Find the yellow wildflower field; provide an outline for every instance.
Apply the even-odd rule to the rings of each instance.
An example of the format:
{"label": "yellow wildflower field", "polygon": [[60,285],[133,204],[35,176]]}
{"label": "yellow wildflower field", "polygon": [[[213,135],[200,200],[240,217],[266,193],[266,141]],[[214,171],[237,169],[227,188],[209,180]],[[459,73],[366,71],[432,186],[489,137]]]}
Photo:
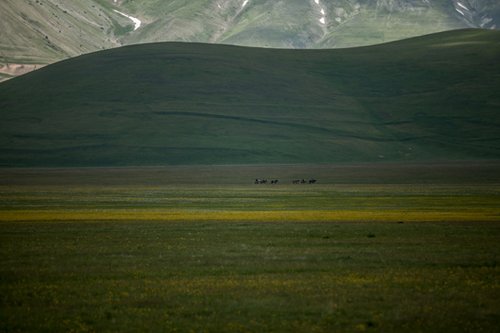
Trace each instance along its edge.
{"label": "yellow wildflower field", "polygon": [[227,221],[233,222],[238,221],[269,222],[344,222],[366,221],[379,222],[414,221],[428,221],[432,222],[443,221],[471,222],[476,221],[500,221],[500,209],[496,210],[487,209],[483,210],[448,211],[387,210],[315,210],[241,211],[170,210],[144,209],[69,210],[12,210],[0,211],[0,221],[167,221],[218,221],[222,222]]}

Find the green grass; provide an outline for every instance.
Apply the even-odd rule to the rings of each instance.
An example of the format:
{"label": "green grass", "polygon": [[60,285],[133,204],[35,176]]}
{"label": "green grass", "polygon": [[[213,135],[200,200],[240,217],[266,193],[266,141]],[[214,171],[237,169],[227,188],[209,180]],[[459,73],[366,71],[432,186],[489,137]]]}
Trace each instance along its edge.
{"label": "green grass", "polygon": [[[414,164],[187,166],[136,168],[0,169],[0,331],[47,332],[134,332],[138,331],[221,332],[402,332],[494,332],[500,318],[499,307],[500,211],[498,206],[500,177],[498,162],[456,164]],[[257,178],[280,178],[278,185],[254,185],[253,180]],[[292,185],[292,178],[318,178],[316,185]],[[376,214],[376,218],[364,220],[355,217],[365,213]],[[335,219],[323,219],[338,211],[348,212]],[[429,216],[441,216],[437,219],[426,220]]]}
{"label": "green grass", "polygon": [[374,47],[339,50],[278,50],[202,44],[172,43],[149,44],[120,48],[84,56],[57,64],[0,85],[0,166],[101,166],[191,164],[297,163],[452,160],[469,159],[498,159],[500,155],[498,130],[500,122],[497,112],[500,100],[496,87],[500,86],[499,66],[500,42],[499,31],[466,30],[428,36]]}
{"label": "green grass", "polygon": [[5,331],[55,332],[64,331],[105,331],[122,332],[145,331],[260,332],[265,331],[330,332],[334,330],[354,332],[367,330],[377,332],[440,332],[495,331],[499,318],[499,247],[500,227],[498,223],[275,223],[213,223],[117,222],[100,223],[86,222],[0,222],[0,285],[1,329]]}
{"label": "green grass", "polygon": [[[188,166],[145,168],[29,169],[2,170],[0,174],[0,220],[76,220],[99,219],[104,221],[115,220],[166,220],[170,221],[217,220],[224,221],[266,219],[270,221],[353,221],[360,220],[383,221],[436,221],[445,220],[468,221],[495,221],[499,219],[498,197],[499,163],[469,163],[456,164],[372,164],[350,165],[200,166]],[[277,185],[254,185],[255,178],[280,179]],[[317,184],[292,184],[293,179],[318,179]]]}

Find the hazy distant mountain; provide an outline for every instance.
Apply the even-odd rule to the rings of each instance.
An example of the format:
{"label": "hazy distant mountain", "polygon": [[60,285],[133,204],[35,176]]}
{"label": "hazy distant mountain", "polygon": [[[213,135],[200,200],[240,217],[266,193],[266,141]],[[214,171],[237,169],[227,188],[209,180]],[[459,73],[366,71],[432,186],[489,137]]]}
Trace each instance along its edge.
{"label": "hazy distant mountain", "polygon": [[[0,67],[0,75],[7,77],[28,71],[36,67],[80,54],[127,44],[163,41],[181,41],[218,43],[253,46],[289,48],[338,48],[374,44],[441,31],[468,27],[495,28],[500,27],[500,1],[494,0],[169,0],[1,0],[0,5]],[[139,29],[126,14],[141,21]]]}

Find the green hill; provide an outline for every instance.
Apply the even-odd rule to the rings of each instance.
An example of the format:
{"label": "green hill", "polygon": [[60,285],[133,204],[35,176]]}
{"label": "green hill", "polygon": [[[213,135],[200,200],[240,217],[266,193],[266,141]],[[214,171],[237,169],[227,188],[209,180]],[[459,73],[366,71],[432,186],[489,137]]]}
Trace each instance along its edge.
{"label": "green hill", "polygon": [[185,43],[161,43],[130,46],[89,54],[55,64],[0,84],[0,166],[94,166],[187,164],[286,163],[306,163],[496,159],[500,157],[500,31],[463,30],[426,36],[377,46],[332,50],[288,50]]}

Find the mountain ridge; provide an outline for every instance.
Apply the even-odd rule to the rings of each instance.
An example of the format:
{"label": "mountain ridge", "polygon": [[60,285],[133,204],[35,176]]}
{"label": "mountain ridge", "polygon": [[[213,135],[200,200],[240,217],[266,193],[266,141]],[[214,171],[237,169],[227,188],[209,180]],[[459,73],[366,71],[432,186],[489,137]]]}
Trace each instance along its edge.
{"label": "mountain ridge", "polygon": [[[381,0],[374,1],[356,0],[336,0],[327,2],[320,0],[198,0],[163,1],[153,0],[129,1],[92,0],[3,0],[0,4],[0,79],[19,74],[11,68],[31,69],[82,54],[123,45],[152,42],[171,41],[204,42],[252,46],[291,48],[333,48],[369,45],[442,31],[471,27],[496,28],[500,26],[500,5],[492,0]],[[136,23],[122,14],[142,20],[140,28],[135,29]]]}

